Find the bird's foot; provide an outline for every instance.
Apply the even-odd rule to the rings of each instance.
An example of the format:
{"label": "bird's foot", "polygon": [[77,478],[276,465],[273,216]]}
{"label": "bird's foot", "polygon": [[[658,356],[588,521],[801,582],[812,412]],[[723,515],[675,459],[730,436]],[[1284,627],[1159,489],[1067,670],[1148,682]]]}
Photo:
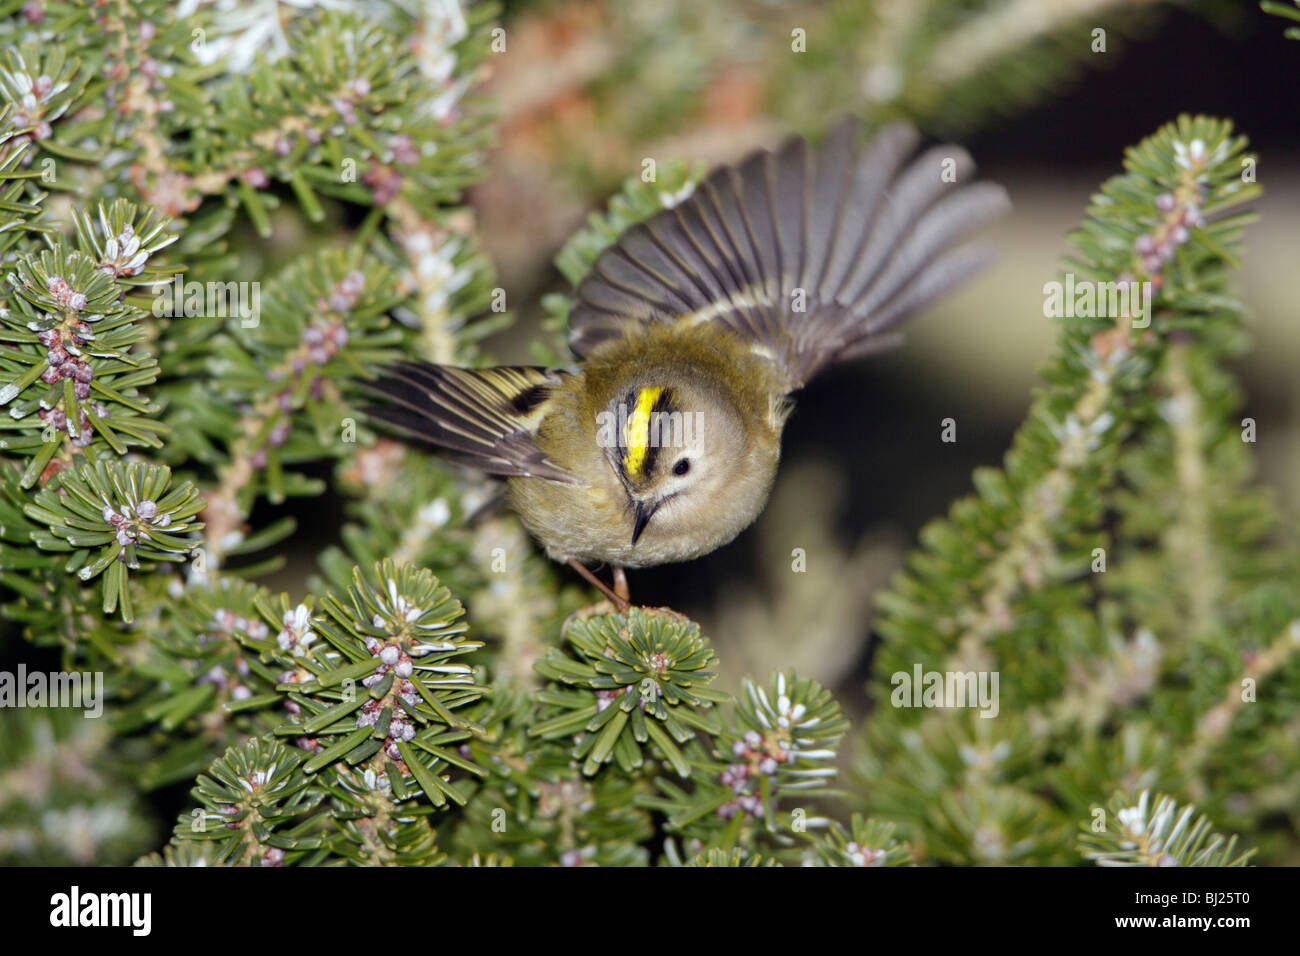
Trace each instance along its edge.
{"label": "bird's foot", "polygon": [[565,563],[569,565],[593,586],[602,592],[611,602],[619,613],[626,613],[631,607],[630,597],[625,573],[622,568],[616,568],[614,574],[615,586],[613,590],[602,581],[577,558],[570,556],[565,559]]}

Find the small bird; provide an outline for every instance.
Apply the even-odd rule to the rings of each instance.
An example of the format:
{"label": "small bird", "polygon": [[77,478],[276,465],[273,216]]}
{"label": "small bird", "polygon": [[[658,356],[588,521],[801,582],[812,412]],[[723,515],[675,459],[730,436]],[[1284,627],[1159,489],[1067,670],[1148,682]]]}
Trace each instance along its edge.
{"label": "small bird", "polygon": [[[714,170],[684,199],[627,230],[599,255],[575,291],[568,327],[576,368],[503,367],[471,369],[407,361],[384,367],[366,387],[387,401],[367,411],[376,419],[447,450],[449,459],[507,479],[506,501],[551,558],[570,564],[623,610],[629,606],[625,570],[694,559],[729,543],[763,511],[777,469],[782,431],[793,406],[790,396],[829,365],[897,347],[902,322],[984,266],[987,250],[958,245],[1009,206],[1004,189],[991,183],[970,182],[974,165],[965,150],[950,144],[929,149],[910,162],[919,136],[908,123],[890,124],[859,150],[857,123],[841,123],[817,150],[801,137]],[[612,565],[615,587],[605,586],[587,565]]]}

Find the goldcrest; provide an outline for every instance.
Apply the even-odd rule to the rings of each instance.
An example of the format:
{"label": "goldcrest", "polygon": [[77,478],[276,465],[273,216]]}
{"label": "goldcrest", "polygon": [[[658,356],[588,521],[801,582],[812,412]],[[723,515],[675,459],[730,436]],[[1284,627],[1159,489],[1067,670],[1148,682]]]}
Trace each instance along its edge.
{"label": "goldcrest", "polygon": [[507,479],[507,502],[552,558],[581,566],[602,562],[620,570],[691,560],[729,543],[762,512],[778,467],[782,431],[793,406],[790,396],[829,365],[896,347],[902,322],[984,266],[987,251],[960,244],[1009,206],[1001,186],[970,181],[974,165],[965,150],[951,145],[933,147],[911,161],[919,136],[908,124],[889,125],[859,150],[855,122],[838,126],[818,150],[801,138],[712,171],[688,197],[627,230],[601,254],[577,288],[569,322],[575,368],[506,367],[469,369],[408,361],[384,368],[368,387],[387,400],[369,412],[380,420],[447,450],[450,459]]}

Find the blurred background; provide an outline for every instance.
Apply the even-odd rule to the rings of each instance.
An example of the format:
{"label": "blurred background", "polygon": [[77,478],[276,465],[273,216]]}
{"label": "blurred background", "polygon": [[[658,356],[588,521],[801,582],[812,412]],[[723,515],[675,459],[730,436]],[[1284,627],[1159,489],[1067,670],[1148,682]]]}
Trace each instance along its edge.
{"label": "blurred background", "polygon": [[[1238,368],[1259,433],[1260,481],[1275,488],[1289,514],[1300,506],[1300,389],[1294,371],[1300,359],[1292,270],[1300,259],[1300,136],[1293,99],[1300,44],[1283,36],[1286,21],[1260,12],[1253,3],[1011,2],[1002,4],[910,2],[802,3],[672,0],[647,4],[568,0],[504,6],[508,55],[490,58],[487,90],[499,100],[503,131],[485,180],[472,194],[482,236],[518,321],[486,347],[500,362],[531,362],[530,344],[540,333],[542,293],[568,288],[551,263],[561,246],[646,158],[723,162],[796,131],[815,138],[843,114],[855,113],[871,124],[907,115],[933,137],[952,137],[970,149],[985,176],[1006,185],[1016,208],[993,235],[1003,251],[998,266],[911,324],[907,348],[828,373],[802,392],[786,433],[783,467],[767,513],[733,544],[696,562],[633,573],[633,596],[639,603],[672,605],[700,622],[718,646],[728,689],[745,673],[790,666],[839,690],[847,708],[858,702],[871,646],[871,600],[895,572],[922,525],[968,491],[973,467],[1000,463],[1056,336],[1043,314],[1043,284],[1055,278],[1091,192],[1119,169],[1123,150],[1183,111],[1228,116],[1251,138],[1265,191],[1237,283],[1252,314],[1254,349]],[[957,420],[957,443],[940,441],[941,419]],[[806,550],[808,574],[791,573],[793,548]],[[1103,29],[1105,53],[1093,50]]]}

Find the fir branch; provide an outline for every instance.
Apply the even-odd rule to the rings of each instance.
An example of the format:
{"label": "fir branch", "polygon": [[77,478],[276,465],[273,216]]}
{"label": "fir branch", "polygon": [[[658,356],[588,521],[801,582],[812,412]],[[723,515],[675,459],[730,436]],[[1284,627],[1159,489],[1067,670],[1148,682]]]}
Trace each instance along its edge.
{"label": "fir branch", "polygon": [[12,118],[15,125],[25,131],[22,136],[41,150],[52,153],[57,157],[77,153],[75,147],[53,140],[54,124],[82,101],[88,77],[79,73],[77,59],[68,57],[61,45],[51,44],[45,53],[36,43],[26,43],[18,47],[8,47],[0,58],[0,94],[14,109]]}
{"label": "fir branch", "polygon": [[141,786],[152,788],[196,776],[223,750],[270,731],[275,724],[264,709],[283,700],[275,688],[280,675],[244,650],[239,637],[266,638],[270,632],[257,607],[268,599],[264,589],[238,579],[220,578],[210,583],[181,590],[178,579],[172,581],[173,604],[148,627],[149,646],[130,655],[129,669],[144,680],[145,688],[118,708],[114,722],[115,733],[130,734],[155,726],[166,734],[167,745],[139,768]]}
{"label": "fir branch", "polygon": [[[1131,298],[1112,314],[1082,312],[1063,327],[1060,352],[1045,375],[1049,387],[1036,400],[1001,469],[975,472],[976,496],[954,505],[948,520],[922,532],[923,547],[882,600],[880,674],[925,670],[1000,672],[1003,715],[994,731],[964,717],[956,722],[942,710],[878,709],[870,732],[874,750],[862,763],[863,778],[886,781],[869,805],[907,823],[908,836],[942,858],[990,861],[1057,851],[1068,818],[1036,796],[1006,784],[1035,786],[1007,761],[1030,733],[1064,748],[1078,722],[1097,729],[1150,692],[1191,647],[1186,627],[1143,612],[1168,613],[1170,588],[1195,587],[1211,618],[1194,621],[1219,633],[1231,583],[1202,560],[1243,535],[1211,510],[1188,516],[1227,492],[1208,493],[1209,474],[1235,490],[1243,471],[1205,458],[1232,445],[1219,423],[1230,393],[1213,367],[1240,346],[1240,311],[1226,291],[1226,268],[1235,263],[1245,217],[1236,208],[1256,195],[1243,142],[1221,121],[1182,117],[1127,153],[1124,175],[1106,182],[1072,241],[1078,253],[1067,262],[1075,277],[1127,289],[1146,281],[1155,294],[1145,310]],[[1001,757],[995,775],[973,788],[963,750],[973,746]],[[1215,431],[1174,413],[1192,399],[1215,413]],[[1197,581],[1146,583],[1150,568],[1163,576],[1197,561]],[[917,732],[934,758],[922,769],[915,766]],[[1181,475],[1186,488],[1171,496],[1168,474]],[[915,813],[922,792],[934,812]],[[1155,535],[1162,557],[1152,557],[1149,535]],[[1110,564],[1096,565],[1099,545]],[[1122,519],[1107,527],[1110,508]],[[1162,389],[1177,397],[1160,403]],[[1136,635],[1121,641],[1115,629]]]}
{"label": "fir branch", "polygon": [[569,655],[553,648],[534,666],[541,675],[564,686],[541,691],[537,698],[551,713],[529,731],[547,741],[579,734],[573,756],[583,761],[583,772],[591,775],[607,762],[616,761],[622,772],[631,773],[643,764],[643,748],[650,744],[684,778],[691,772],[679,745],[694,739],[696,730],[713,735],[721,730],[711,706],[728,697],[706,687],[713,679],[716,660],[696,625],[675,612],[634,608],[626,614],[577,614],[566,623],[565,638],[574,651]]}
{"label": "fir branch", "polygon": [[1204,775],[1205,764],[1211,752],[1223,743],[1236,718],[1248,700],[1254,700],[1257,687],[1300,656],[1300,618],[1286,626],[1262,652],[1247,654],[1241,674],[1229,682],[1220,702],[1199,716],[1193,736],[1181,752],[1181,759],[1184,770],[1193,782],[1192,789],[1203,795],[1209,788]]}
{"label": "fir branch", "polygon": [[488,661],[496,681],[532,689],[540,680],[532,665],[553,642],[563,615],[576,607],[580,599],[574,588],[562,590],[551,563],[538,554],[515,518],[490,513],[500,491],[484,478],[456,475],[438,456],[382,439],[339,464],[340,485],[358,498],[348,506],[349,521],[341,528],[342,547],[327,547],[320,560],[324,580],[311,582],[314,591],[326,584],[340,588],[350,584],[353,565],[369,569],[387,555],[395,562],[427,567],[466,602],[472,627],[493,646]]}
{"label": "fir branch", "polygon": [[217,486],[207,492],[209,527],[204,549],[208,568],[220,568],[226,555],[238,553],[246,535],[241,525],[260,493],[277,503],[292,495],[318,495],[323,486],[286,470],[285,465],[347,451],[342,425],[356,420],[343,396],[344,386],[370,362],[381,362],[397,354],[389,349],[401,336],[390,327],[387,311],[394,303],[390,275],[379,263],[334,249],[295,265],[271,283],[257,313],[228,319],[225,332],[213,343],[208,380],[192,380],[173,387],[171,421],[178,437],[168,448],[214,464],[218,470]]}
{"label": "fir branch", "polygon": [[323,792],[312,788],[301,766],[302,756],[278,743],[255,739],[240,748],[231,748],[199,777],[192,794],[199,808],[180,816],[173,837],[174,852],[180,852],[186,841],[213,841],[218,845],[213,855],[219,865],[279,866],[317,845],[318,841],[288,831],[276,833],[313,811],[323,797]]}
{"label": "fir branch", "polygon": [[814,865],[868,867],[897,866],[910,864],[910,846],[893,838],[895,825],[855,814],[848,829],[833,821],[828,831],[810,836],[814,856],[810,860]]}
{"label": "fir branch", "polygon": [[0,312],[0,338],[14,346],[0,353],[0,403],[10,406],[10,416],[0,448],[31,456],[21,482],[25,488],[80,459],[93,459],[109,451],[124,455],[128,446],[161,447],[160,435],[167,432],[141,388],[151,384],[158,374],[155,358],[134,348],[144,336],[143,311],[126,301],[121,275],[129,285],[150,254],[170,241],[160,235],[161,223],[150,229],[151,213],[142,218],[147,243],[138,246],[132,223],[137,219],[135,207],[123,201],[99,207],[99,222],[107,238],[104,247],[85,217],[77,217],[81,249],[71,250],[59,242],[38,255],[23,256],[5,279],[13,292],[7,308]]}
{"label": "fir branch", "polygon": [[[3,609],[38,641],[62,643],[70,657],[110,665],[116,734],[137,734],[131,764],[146,787],[192,775],[227,745],[245,770],[270,753],[238,750],[272,728],[280,705],[299,725],[336,703],[318,681],[365,654],[367,638],[416,654],[414,679],[369,689],[391,705],[342,760],[311,763],[334,740],[327,725],[309,743],[313,809],[290,836],[256,832],[237,845],[222,843],[221,860],[270,863],[333,861],[427,864],[444,861],[426,816],[435,806],[465,801],[450,770],[482,773],[460,750],[475,729],[464,713],[485,689],[456,657],[481,646],[464,639],[459,607],[432,577],[373,563],[336,592],[298,607],[226,574],[230,559],[278,544],[294,529],[288,518],[251,529],[246,521],[257,499],[316,493],[324,486],[290,470],[302,461],[332,457],[355,461],[355,419],[343,387],[365,367],[419,341],[443,361],[473,357],[477,339],[506,320],[471,321],[491,300],[491,269],[474,242],[472,217],[450,206],[480,173],[489,114],[464,108],[484,55],[491,4],[426,9],[398,3],[375,22],[354,12],[294,11],[283,56],[247,63],[207,59],[205,8],[176,12],[162,0],[94,8],[56,0],[0,20],[0,38],[36,41],[4,51],[0,88],[0,244],[11,278],[0,308],[3,400],[11,405],[6,449],[30,460],[21,475],[6,461],[0,498],[0,578],[18,594]],[[296,258],[269,286],[263,309],[241,315],[190,301],[190,286],[251,276],[227,240],[242,214],[261,232],[290,212],[316,222],[338,215],[339,203],[373,208],[352,245]],[[167,467],[154,462],[113,463],[133,446],[156,453],[177,467],[197,468],[205,499],[188,483],[166,492]],[[47,188],[76,193],[67,234],[41,216]],[[199,528],[209,535],[183,574],[128,574],[189,557]],[[144,391],[160,374],[146,342],[167,358],[161,393],[166,425]],[[79,577],[103,573],[103,602],[93,608]],[[429,617],[397,617],[393,602],[427,601]],[[162,862],[217,859],[178,845]],[[238,570],[253,576],[273,566],[274,558]],[[306,663],[295,653],[323,636]],[[127,626],[106,616],[119,605]],[[450,490],[458,510],[464,488]]]}
{"label": "fir branch", "polygon": [[49,528],[33,533],[33,543],[48,551],[71,552],[64,569],[84,582],[103,574],[103,612],[110,615],[119,609],[124,621],[133,620],[128,573],[151,566],[146,562],[186,560],[197,541],[192,533],[202,528],[202,523],[192,520],[204,507],[192,483],[171,487],[171,472],[164,466],[99,462],[60,472],[24,509],[29,517]]}
{"label": "fir branch", "polygon": [[[1237,852],[1238,836],[1226,837],[1213,831],[1206,815],[1195,817],[1195,806],[1180,807],[1173,798],[1144,790],[1139,794],[1115,793],[1109,808],[1114,825],[1103,824],[1100,830],[1085,823],[1078,842],[1080,854],[1101,866],[1182,866],[1227,867],[1246,866],[1255,851]],[[1097,809],[1093,819],[1107,820],[1104,811]]]}
{"label": "fir branch", "polygon": [[288,696],[289,720],[275,729],[277,734],[296,736],[299,746],[313,753],[303,766],[310,775],[327,768],[352,787],[360,777],[371,790],[382,788],[398,803],[422,792],[436,807],[465,803],[466,797],[447,777],[451,767],[479,774],[483,772],[450,746],[469,737],[473,722],[453,713],[477,699],[485,689],[476,681],[472,668],[455,660],[482,645],[466,639],[461,606],[428,570],[396,565],[386,559],[374,571],[375,587],[357,569],[346,595],[327,595],[316,614],[305,605],[291,606],[286,596],[277,605],[261,601],[261,614],[278,632],[273,639],[242,635],[245,644],[284,669],[276,689]]}
{"label": "fir branch", "polygon": [[790,849],[797,835],[829,826],[831,821],[809,812],[810,791],[822,790],[835,777],[836,748],[847,726],[832,695],[815,682],[782,672],[774,673],[765,687],[746,679],[730,720],[709,745],[707,758],[697,741],[692,746],[690,788],[663,774],[654,780],[658,795],[638,801],[667,815],[669,830],[682,836],[692,853],[702,846],[762,848],[781,857],[794,859]]}

